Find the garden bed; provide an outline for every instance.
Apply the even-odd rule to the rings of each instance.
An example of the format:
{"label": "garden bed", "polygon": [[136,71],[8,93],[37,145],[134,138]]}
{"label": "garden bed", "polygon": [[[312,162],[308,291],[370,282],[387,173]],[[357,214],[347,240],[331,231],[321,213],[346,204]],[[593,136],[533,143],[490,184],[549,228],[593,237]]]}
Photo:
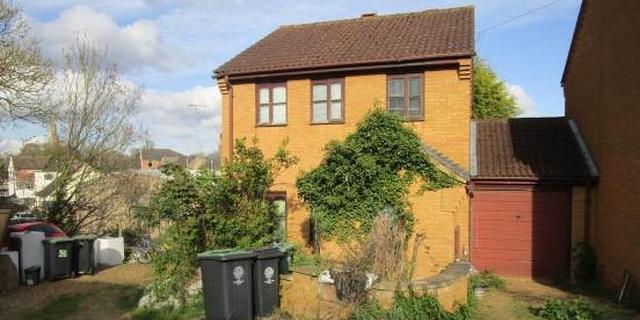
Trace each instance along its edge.
{"label": "garden bed", "polygon": [[[291,275],[283,275],[281,283],[281,310],[295,316],[301,316],[313,318],[320,316],[334,318],[344,318],[350,310],[348,303],[338,300],[334,286],[330,284],[319,283],[314,267],[308,266],[293,266]],[[450,265],[438,275],[425,279],[399,283],[391,281],[377,283],[371,288],[370,293],[384,308],[392,305],[395,293],[398,288],[404,291],[412,290],[417,293],[426,293],[435,295],[446,310],[452,311],[456,304],[467,304],[469,264],[465,262],[457,262]]]}

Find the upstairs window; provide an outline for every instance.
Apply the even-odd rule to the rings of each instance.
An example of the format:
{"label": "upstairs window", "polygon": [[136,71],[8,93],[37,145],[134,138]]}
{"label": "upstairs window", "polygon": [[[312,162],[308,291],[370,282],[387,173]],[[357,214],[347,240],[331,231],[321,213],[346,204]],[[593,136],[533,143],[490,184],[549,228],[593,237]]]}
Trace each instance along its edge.
{"label": "upstairs window", "polygon": [[286,125],[287,121],[287,91],[286,84],[263,84],[257,86],[257,110],[256,115],[257,121],[257,125],[262,125],[266,126],[273,125]]}
{"label": "upstairs window", "polygon": [[387,81],[387,93],[388,99],[387,103],[389,111],[402,117],[406,120],[423,120],[423,78],[422,74],[406,74],[404,75],[389,75]]}
{"label": "upstairs window", "polygon": [[343,83],[342,79],[333,79],[329,80],[318,80],[312,82],[312,123],[316,124],[327,123],[340,123],[344,122]]}

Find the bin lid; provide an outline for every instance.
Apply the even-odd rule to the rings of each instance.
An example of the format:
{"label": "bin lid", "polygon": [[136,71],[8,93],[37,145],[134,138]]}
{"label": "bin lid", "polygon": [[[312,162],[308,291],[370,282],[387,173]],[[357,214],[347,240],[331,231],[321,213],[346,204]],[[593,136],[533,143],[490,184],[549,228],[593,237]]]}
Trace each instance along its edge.
{"label": "bin lid", "polygon": [[279,258],[283,256],[283,254],[278,248],[272,247],[266,247],[264,248],[259,248],[254,250],[257,254],[257,259],[266,259]]}
{"label": "bin lid", "polygon": [[274,244],[274,246],[280,250],[281,252],[285,252],[290,251],[294,249],[294,245],[286,242],[279,242]]}
{"label": "bin lid", "polygon": [[43,242],[47,242],[55,244],[55,243],[59,243],[72,242],[73,240],[73,239],[66,237],[56,237],[52,238],[47,238],[43,240]]}
{"label": "bin lid", "polygon": [[94,240],[98,237],[97,236],[89,234],[90,235],[79,235],[73,236],[72,240]]}
{"label": "bin lid", "polygon": [[251,251],[240,249],[220,249],[218,250],[213,250],[201,253],[197,256],[199,260],[205,260],[226,261],[243,260],[254,259],[257,255],[257,253]]}

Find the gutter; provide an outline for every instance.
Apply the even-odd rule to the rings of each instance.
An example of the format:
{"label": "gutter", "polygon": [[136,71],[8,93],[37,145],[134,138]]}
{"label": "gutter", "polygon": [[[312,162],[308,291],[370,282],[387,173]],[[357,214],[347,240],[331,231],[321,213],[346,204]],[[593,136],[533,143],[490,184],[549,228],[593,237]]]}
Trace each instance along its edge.
{"label": "gutter", "polygon": [[365,71],[392,68],[412,67],[433,66],[459,64],[458,58],[466,58],[473,57],[476,53],[463,53],[465,54],[449,55],[441,57],[446,59],[442,59],[434,56],[430,59],[436,58],[435,60],[417,61],[411,62],[411,61],[388,63],[366,63],[347,66],[330,65],[306,69],[294,69],[272,72],[268,71],[256,72],[234,73],[227,74],[222,70],[218,70],[214,71],[215,77],[218,78],[224,77],[233,80],[244,80],[275,77],[287,77],[301,75],[320,74],[342,72]]}

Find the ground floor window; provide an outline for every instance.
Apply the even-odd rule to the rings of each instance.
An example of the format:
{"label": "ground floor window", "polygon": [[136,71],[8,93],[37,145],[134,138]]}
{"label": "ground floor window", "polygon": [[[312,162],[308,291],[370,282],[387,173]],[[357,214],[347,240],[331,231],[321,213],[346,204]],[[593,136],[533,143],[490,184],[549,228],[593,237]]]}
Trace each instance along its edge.
{"label": "ground floor window", "polygon": [[268,195],[269,200],[276,208],[276,213],[278,221],[278,225],[277,236],[282,241],[286,240],[287,230],[286,231],[287,217],[287,213],[286,192],[270,192]]}

